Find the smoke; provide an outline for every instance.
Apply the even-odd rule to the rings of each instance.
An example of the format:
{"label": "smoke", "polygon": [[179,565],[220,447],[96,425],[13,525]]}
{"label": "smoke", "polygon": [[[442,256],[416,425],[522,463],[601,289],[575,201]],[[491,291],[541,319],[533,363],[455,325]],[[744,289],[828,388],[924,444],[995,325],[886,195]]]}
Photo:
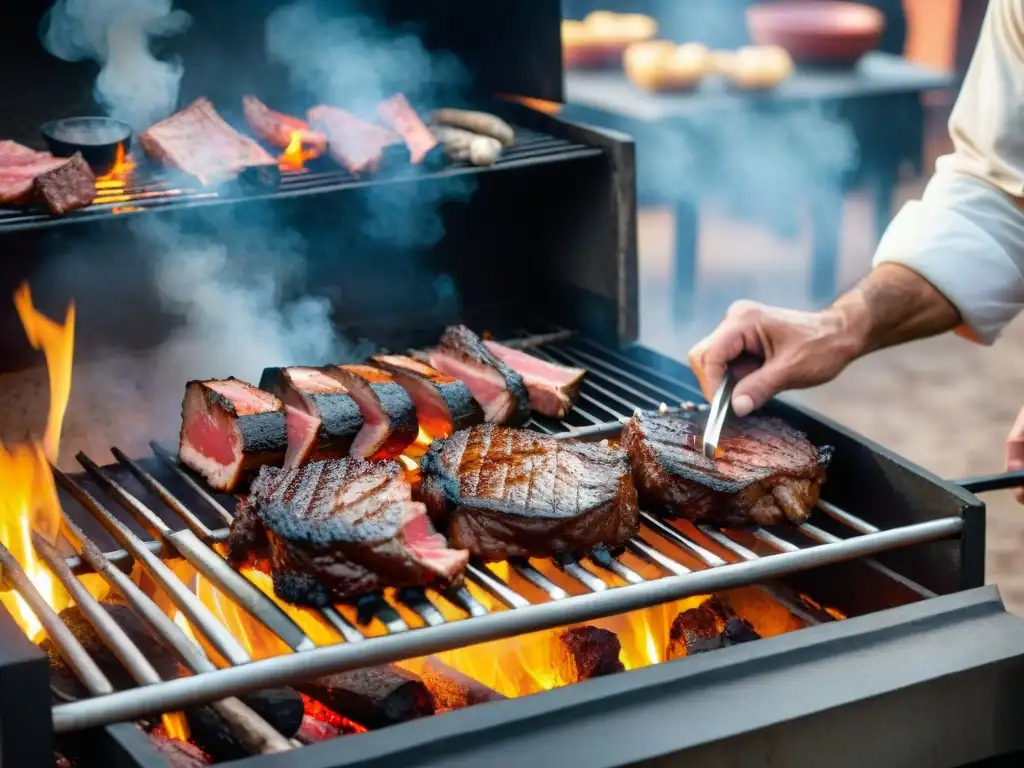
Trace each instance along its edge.
{"label": "smoke", "polygon": [[152,55],[151,47],[154,40],[179,34],[189,27],[191,17],[183,11],[172,9],[173,0],[58,0],[43,19],[41,29],[42,45],[54,56],[70,62],[92,60],[102,66],[94,86],[94,97],[110,116],[127,122],[138,132],[172,113],[176,106],[183,69],[179,61],[160,61]]}

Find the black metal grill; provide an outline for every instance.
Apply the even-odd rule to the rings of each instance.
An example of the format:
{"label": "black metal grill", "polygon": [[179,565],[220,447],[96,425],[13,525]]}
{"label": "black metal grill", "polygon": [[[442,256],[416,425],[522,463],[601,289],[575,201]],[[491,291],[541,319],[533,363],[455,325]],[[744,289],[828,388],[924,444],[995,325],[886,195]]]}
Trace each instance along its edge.
{"label": "black metal grill", "polygon": [[249,200],[296,197],[324,193],[331,193],[385,181],[418,180],[509,169],[540,164],[560,162],[602,154],[601,149],[526,128],[516,127],[515,145],[504,150],[494,166],[479,167],[463,162],[450,163],[440,170],[425,172],[411,165],[379,176],[361,177],[352,174],[326,156],[308,162],[305,171],[282,170],[280,184],[276,189],[245,193],[238,184],[218,189],[201,187],[191,178],[171,174],[147,164],[141,165],[124,183],[101,179],[96,199],[91,205],[58,217],[42,210],[4,207],[0,208],[0,232],[33,229],[118,216],[128,216],[154,210],[221,204],[242,199]]}

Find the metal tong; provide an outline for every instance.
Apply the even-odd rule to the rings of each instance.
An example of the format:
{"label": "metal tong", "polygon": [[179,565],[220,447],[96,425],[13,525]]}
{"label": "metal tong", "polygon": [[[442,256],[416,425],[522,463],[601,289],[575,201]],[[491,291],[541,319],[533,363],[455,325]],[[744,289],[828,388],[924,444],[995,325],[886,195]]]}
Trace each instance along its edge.
{"label": "metal tong", "polygon": [[700,447],[704,456],[713,461],[715,458],[724,424],[731,408],[732,395],[736,384],[742,376],[763,364],[763,360],[751,354],[744,352],[728,364],[725,374],[720,385],[711,402]]}

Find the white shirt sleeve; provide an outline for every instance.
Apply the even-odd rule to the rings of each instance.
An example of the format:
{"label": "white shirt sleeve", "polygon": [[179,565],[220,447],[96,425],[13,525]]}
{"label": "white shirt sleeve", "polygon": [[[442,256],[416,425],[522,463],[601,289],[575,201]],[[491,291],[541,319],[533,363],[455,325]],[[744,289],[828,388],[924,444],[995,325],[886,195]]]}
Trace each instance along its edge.
{"label": "white shirt sleeve", "polygon": [[1024,0],[998,0],[989,4],[977,46],[948,125],[955,150],[937,161],[936,170],[921,200],[907,203],[895,217],[881,239],[873,264],[896,263],[912,268],[944,294],[959,309],[967,335],[984,343],[992,343],[1004,328],[1024,307]]}

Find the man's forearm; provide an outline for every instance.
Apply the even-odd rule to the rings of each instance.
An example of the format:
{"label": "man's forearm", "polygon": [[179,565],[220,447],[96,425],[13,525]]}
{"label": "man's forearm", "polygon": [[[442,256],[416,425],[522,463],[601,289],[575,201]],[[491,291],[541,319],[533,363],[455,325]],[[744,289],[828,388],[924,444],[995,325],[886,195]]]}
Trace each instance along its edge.
{"label": "man's forearm", "polygon": [[844,333],[848,335],[857,357],[884,348],[950,331],[960,325],[961,319],[957,309],[933,286],[917,273],[903,266],[887,263],[877,267],[852,290],[838,299],[829,311],[837,315]]}

